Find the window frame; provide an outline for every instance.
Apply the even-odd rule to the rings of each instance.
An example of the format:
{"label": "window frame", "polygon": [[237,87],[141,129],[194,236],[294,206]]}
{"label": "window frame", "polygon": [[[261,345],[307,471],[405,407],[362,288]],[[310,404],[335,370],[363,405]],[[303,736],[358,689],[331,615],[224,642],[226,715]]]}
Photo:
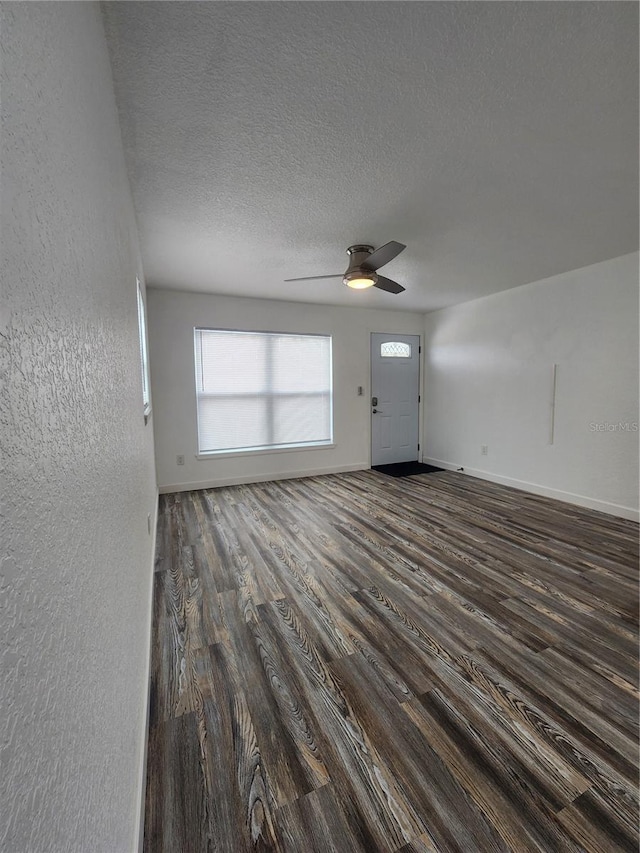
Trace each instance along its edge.
{"label": "window frame", "polygon": [[[380,344],[380,349],[379,358],[404,358],[411,359],[413,354],[412,349],[412,345],[402,341],[385,341]],[[392,346],[404,348],[396,352],[384,352],[385,347],[389,347]]]}
{"label": "window frame", "polygon": [[[193,333],[194,381],[196,420],[196,437],[197,449],[196,458],[203,460],[214,458],[238,456],[258,455],[287,452],[325,449],[335,447],[334,434],[333,339],[332,334],[282,331],[194,326]],[[307,442],[289,442],[285,444],[279,444],[209,450],[200,450],[200,408],[199,401],[201,396],[215,397],[224,395],[200,393],[198,389],[198,332],[213,332],[235,334],[260,335],[273,338],[284,337],[322,338],[328,340],[329,352],[329,427],[330,437],[326,440]],[[268,394],[261,391],[246,396],[272,398],[294,396],[304,396],[306,392],[288,392],[281,394]],[[317,396],[320,392],[315,394],[309,393],[309,396]]]}
{"label": "window frame", "polygon": [[146,304],[140,280],[137,276],[136,279],[139,350],[141,369],[141,377],[143,408],[143,416],[145,424],[148,423],[151,413],[150,373],[149,368]]}

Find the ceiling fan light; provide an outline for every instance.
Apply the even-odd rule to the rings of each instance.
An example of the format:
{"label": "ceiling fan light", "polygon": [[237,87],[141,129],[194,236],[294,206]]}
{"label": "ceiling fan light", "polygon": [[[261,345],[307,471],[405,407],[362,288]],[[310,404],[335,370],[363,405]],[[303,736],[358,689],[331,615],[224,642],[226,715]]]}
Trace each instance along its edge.
{"label": "ceiling fan light", "polygon": [[353,289],[365,289],[375,285],[377,280],[377,276],[374,272],[369,273],[365,272],[355,271],[344,275],[343,282],[344,284]]}

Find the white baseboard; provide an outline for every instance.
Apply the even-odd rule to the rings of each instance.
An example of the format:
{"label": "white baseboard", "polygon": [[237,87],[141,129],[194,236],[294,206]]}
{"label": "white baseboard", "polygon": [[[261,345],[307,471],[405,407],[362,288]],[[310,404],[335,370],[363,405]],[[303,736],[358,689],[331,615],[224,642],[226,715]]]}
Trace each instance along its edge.
{"label": "white baseboard", "polygon": [[336,466],[299,471],[283,472],[277,472],[266,474],[250,475],[193,482],[168,484],[159,486],[159,492],[162,494],[213,488],[228,486],[287,479],[295,479],[326,474],[342,473],[369,469],[369,464],[364,462],[359,464],[344,466]]}
{"label": "white baseboard", "polygon": [[137,845],[135,849],[142,853],[144,841],[145,809],[147,762],[150,709],[150,688],[153,618],[153,598],[155,561],[158,515],[159,493],[156,492],[155,510],[152,522],[152,541],[149,603],[147,627],[146,669],[144,682],[146,689],[145,707],[143,716],[144,720],[143,746],[138,777],[139,790],[137,800],[138,804],[137,827]]}
{"label": "white baseboard", "polygon": [[[631,507],[627,507],[613,503],[592,498],[501,475],[479,469],[464,467],[464,474],[533,493],[609,514],[634,521],[640,521],[640,511]],[[424,456],[424,463],[449,470],[456,471],[462,466],[445,461]]]}

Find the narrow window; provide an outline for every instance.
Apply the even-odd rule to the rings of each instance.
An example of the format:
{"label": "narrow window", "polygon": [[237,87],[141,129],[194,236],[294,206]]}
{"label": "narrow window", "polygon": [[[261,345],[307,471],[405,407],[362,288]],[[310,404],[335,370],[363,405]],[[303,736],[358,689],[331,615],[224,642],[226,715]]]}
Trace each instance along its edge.
{"label": "narrow window", "polygon": [[384,358],[390,357],[401,358],[411,358],[411,345],[403,342],[385,342],[381,344],[380,351],[380,356]]}
{"label": "narrow window", "polygon": [[142,386],[143,412],[145,423],[147,422],[151,411],[149,374],[147,342],[146,317],[146,308],[139,279],[137,279],[137,298],[139,342],[141,366]]}
{"label": "narrow window", "polygon": [[332,443],[332,379],[331,338],[326,336],[201,329],[195,328],[195,367],[199,450],[201,454],[326,445]]}

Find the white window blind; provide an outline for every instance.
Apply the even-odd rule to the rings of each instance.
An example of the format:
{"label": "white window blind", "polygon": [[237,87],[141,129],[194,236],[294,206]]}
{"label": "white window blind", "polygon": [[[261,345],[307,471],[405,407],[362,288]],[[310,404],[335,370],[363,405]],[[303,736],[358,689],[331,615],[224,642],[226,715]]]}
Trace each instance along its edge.
{"label": "white window blind", "polygon": [[332,440],[332,384],[331,337],[324,336],[200,329],[195,328],[195,360],[199,453],[208,453],[330,444]]}

